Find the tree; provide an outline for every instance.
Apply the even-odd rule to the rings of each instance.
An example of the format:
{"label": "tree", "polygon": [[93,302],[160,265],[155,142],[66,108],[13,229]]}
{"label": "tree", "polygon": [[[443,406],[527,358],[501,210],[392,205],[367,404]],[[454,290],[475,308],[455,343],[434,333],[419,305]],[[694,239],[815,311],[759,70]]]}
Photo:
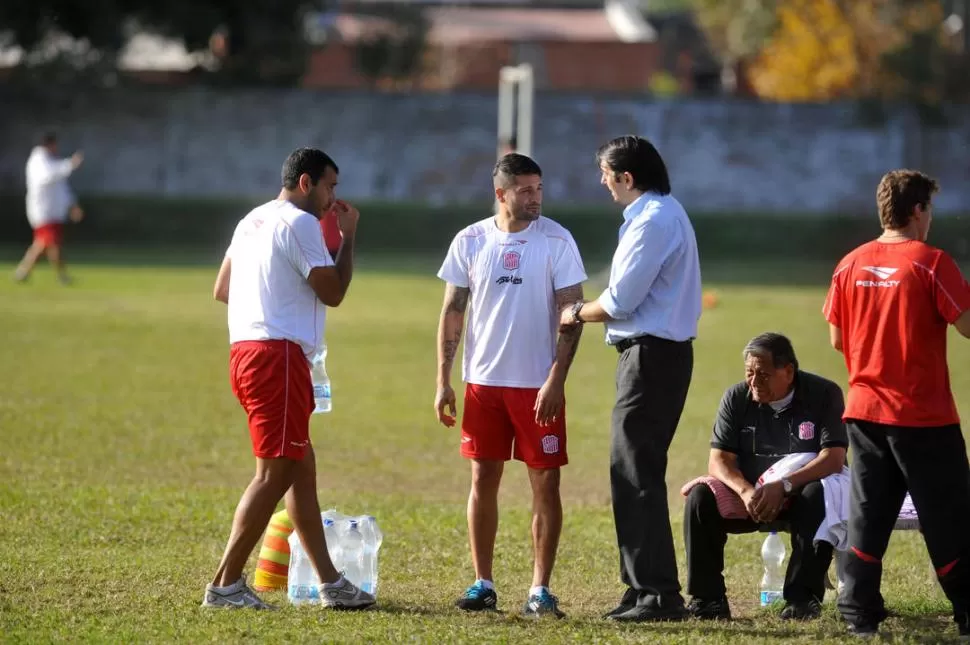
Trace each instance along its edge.
{"label": "tree", "polygon": [[133,31],[142,31],[181,40],[189,51],[207,50],[214,34],[222,33],[226,47],[220,60],[220,70],[223,76],[246,81],[290,82],[302,74],[307,58],[307,47],[303,32],[303,21],[307,7],[305,0],[169,0],[161,2],[141,0],[26,0],[0,3],[0,23],[6,31],[7,44],[19,44],[25,51],[36,53],[57,38],[68,37],[84,44],[82,50],[96,53],[81,60],[74,54],[75,67],[84,68],[92,64],[111,65]]}
{"label": "tree", "polygon": [[722,56],[744,61],[749,81],[758,97],[781,101],[824,101],[840,99],[899,100],[926,107],[967,95],[967,77],[953,70],[967,70],[965,57],[961,58],[945,42],[943,24],[945,16],[943,3],[938,0],[780,0],[766,3],[759,0],[695,0],[703,26]]}

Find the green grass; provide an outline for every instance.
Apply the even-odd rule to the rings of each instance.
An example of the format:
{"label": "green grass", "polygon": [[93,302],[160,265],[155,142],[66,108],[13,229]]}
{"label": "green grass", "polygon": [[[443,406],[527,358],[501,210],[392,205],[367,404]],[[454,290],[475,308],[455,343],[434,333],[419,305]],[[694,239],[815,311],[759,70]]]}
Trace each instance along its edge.
{"label": "green grass", "polygon": [[[568,383],[570,464],[564,471],[565,528],[552,584],[570,618],[564,622],[528,622],[515,616],[531,580],[528,483],[521,463],[509,466],[500,496],[501,514],[495,570],[504,615],[461,616],[450,604],[471,579],[464,515],[469,468],[458,455],[457,433],[436,425],[432,411],[435,325],[443,289],[430,272],[437,264],[426,259],[416,265],[364,260],[345,305],[330,313],[328,337],[335,406],[333,414],[312,419],[322,505],[347,512],[375,514],[386,536],[381,555],[380,609],[361,615],[286,606],[280,613],[206,612],[197,606],[222,552],[236,501],[254,470],[244,416],[228,388],[225,308],[209,298],[215,267],[76,264],[77,286],[59,289],[45,266],[23,287],[5,279],[13,265],[0,265],[0,383],[0,639],[11,642],[334,641],[687,642],[691,643],[840,641],[845,633],[828,595],[822,620],[791,626],[756,605],[760,568],[760,535],[736,536],[728,542],[726,579],[737,620],[727,626],[693,622],[661,626],[617,626],[598,619],[621,594],[609,498],[608,433],[616,352],[604,346],[600,326],[588,327]],[[748,338],[769,328],[791,335],[804,366],[844,383],[844,366],[826,342],[827,330],[819,312],[824,287],[792,287],[774,268],[706,266],[707,288],[717,291],[721,302],[702,317],[694,379],[683,419],[671,449],[669,475],[671,510],[683,579],[680,484],[705,470],[712,417],[722,390],[741,376],[740,349]],[[894,535],[887,559],[884,592],[896,616],[885,624],[901,643],[956,636],[918,533]],[[951,343],[952,382],[963,416],[970,415],[970,343]],[[286,605],[282,593],[267,598]]]}

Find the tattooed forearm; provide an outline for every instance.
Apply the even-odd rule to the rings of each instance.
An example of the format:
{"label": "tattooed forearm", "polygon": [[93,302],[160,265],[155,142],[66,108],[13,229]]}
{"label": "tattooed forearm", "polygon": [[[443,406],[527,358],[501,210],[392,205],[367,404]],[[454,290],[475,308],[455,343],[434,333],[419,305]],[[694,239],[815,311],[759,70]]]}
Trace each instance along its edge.
{"label": "tattooed forearm", "polygon": [[[575,325],[560,329],[556,349],[556,356],[552,370],[564,380],[577,351],[582,333],[583,325]],[[583,292],[582,285],[575,285],[555,291],[555,296],[557,307],[557,313],[571,306],[576,302],[583,300]]]}
{"label": "tattooed forearm", "polygon": [[456,356],[461,340],[461,330],[460,327],[453,331],[450,337],[446,336],[443,340],[442,349],[442,357],[444,361],[449,364],[452,364]]}
{"label": "tattooed forearm", "polygon": [[445,299],[445,307],[446,311],[462,314],[465,312],[470,292],[469,288],[458,287],[449,283],[446,288]]}
{"label": "tattooed forearm", "polygon": [[448,284],[439,321],[437,339],[438,383],[446,383],[450,381],[452,366],[459,349],[464,323],[464,313],[466,309],[469,296],[469,289]]}
{"label": "tattooed forearm", "polygon": [[555,291],[555,296],[557,311],[561,312],[564,309],[571,306],[576,302],[583,299],[583,289],[581,284],[563,288],[559,290]]}

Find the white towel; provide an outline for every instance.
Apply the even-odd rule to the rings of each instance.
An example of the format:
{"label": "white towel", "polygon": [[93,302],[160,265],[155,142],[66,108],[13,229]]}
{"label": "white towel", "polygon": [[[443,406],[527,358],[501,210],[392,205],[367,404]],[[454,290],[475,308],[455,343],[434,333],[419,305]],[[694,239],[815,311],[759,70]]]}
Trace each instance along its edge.
{"label": "white towel", "polygon": [[[848,467],[843,467],[842,471],[828,476],[821,480],[824,494],[825,516],[814,538],[815,542],[823,541],[832,544],[836,549],[843,550],[847,549],[847,527],[849,511],[850,478]],[[756,488],[779,480],[797,471],[817,457],[818,453],[807,452],[803,453],[793,453],[782,458],[763,473],[756,483]]]}

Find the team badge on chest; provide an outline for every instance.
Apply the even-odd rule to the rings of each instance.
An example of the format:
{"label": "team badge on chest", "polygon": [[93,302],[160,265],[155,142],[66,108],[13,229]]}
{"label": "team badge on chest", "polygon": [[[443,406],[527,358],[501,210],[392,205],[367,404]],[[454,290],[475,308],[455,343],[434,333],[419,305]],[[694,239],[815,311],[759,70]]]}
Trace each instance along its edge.
{"label": "team badge on chest", "polygon": [[519,269],[521,256],[517,251],[506,251],[502,257],[502,265],[505,270],[515,270]]}
{"label": "team badge on chest", "polygon": [[800,440],[812,440],[815,436],[815,426],[813,422],[809,421],[805,421],[798,425],[798,435]]}

